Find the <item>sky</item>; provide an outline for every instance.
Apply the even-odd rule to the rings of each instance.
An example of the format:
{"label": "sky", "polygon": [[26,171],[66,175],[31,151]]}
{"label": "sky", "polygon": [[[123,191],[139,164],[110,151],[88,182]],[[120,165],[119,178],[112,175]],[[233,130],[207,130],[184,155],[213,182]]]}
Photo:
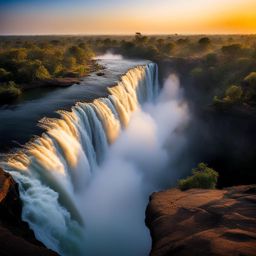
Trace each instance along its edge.
{"label": "sky", "polygon": [[236,34],[256,34],[256,0],[125,0],[16,0],[0,0],[0,35],[25,35],[58,34],[131,34],[138,32],[146,34]]}

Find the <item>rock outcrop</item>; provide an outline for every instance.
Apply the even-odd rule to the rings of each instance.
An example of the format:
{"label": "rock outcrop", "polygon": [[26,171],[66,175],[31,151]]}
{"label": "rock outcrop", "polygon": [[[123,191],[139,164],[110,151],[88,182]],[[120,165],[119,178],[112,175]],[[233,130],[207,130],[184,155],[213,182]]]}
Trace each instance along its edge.
{"label": "rock outcrop", "polygon": [[232,187],[224,190],[211,190],[193,189],[183,192],[177,189],[173,189],[152,194],[146,213],[146,223],[150,230],[152,238],[152,245],[151,256],[211,256],[256,256],[256,185]]}
{"label": "rock outcrop", "polygon": [[44,247],[44,246],[41,242],[37,241],[32,230],[29,228],[28,224],[22,221],[21,216],[22,208],[22,204],[19,196],[18,185],[13,179],[10,174],[6,173],[0,168],[0,256],[13,256],[17,255],[36,256],[53,256],[57,255],[56,253]]}

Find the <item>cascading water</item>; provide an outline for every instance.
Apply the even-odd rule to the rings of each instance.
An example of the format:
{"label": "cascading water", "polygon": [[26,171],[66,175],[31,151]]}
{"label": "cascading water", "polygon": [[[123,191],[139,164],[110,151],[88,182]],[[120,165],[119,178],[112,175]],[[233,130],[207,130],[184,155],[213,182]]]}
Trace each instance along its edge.
{"label": "cascading water", "polygon": [[60,118],[56,119],[43,118],[40,122],[40,126],[46,130],[44,134],[27,144],[22,151],[12,156],[3,164],[6,171],[10,172],[18,183],[23,203],[23,210],[22,214],[23,220],[27,221],[35,233],[36,237],[48,247],[58,252],[62,255],[87,255],[100,255],[93,253],[91,248],[87,252],[87,247],[91,247],[91,242],[83,244],[83,239],[88,240],[86,230],[88,225],[84,207],[80,204],[84,200],[86,206],[91,207],[86,202],[86,194],[91,182],[101,171],[101,166],[108,157],[109,146],[115,142],[119,135],[129,124],[132,114],[138,110],[144,102],[153,102],[158,94],[158,82],[157,65],[150,63],[144,66],[139,66],[130,70],[122,77],[120,82],[115,86],[108,88],[109,94],[108,98],[99,98],[90,103],[79,102],[72,108],[71,112],[65,111],[59,111]]}

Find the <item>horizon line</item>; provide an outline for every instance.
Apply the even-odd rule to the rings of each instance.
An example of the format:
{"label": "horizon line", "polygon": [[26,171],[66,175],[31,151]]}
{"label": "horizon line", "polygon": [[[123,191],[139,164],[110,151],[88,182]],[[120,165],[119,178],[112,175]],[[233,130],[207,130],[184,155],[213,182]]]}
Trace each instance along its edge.
{"label": "horizon line", "polygon": [[215,36],[219,36],[238,35],[236,36],[243,35],[247,35],[252,36],[256,35],[256,33],[159,33],[161,34],[153,33],[147,33],[136,32],[132,33],[123,34],[113,33],[101,33],[97,34],[77,33],[71,34],[73,33],[67,34],[66,33],[60,34],[56,33],[48,34],[0,34],[0,36],[25,36],[23,37],[30,36],[133,36],[137,33],[141,33],[142,35],[153,36],[195,36],[204,35]]}

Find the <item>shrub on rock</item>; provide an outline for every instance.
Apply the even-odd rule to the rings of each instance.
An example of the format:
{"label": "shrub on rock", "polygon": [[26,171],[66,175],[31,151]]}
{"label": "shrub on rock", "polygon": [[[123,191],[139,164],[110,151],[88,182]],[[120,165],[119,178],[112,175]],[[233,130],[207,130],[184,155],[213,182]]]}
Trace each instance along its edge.
{"label": "shrub on rock", "polygon": [[219,176],[217,172],[211,168],[208,167],[207,164],[203,163],[199,163],[197,167],[192,170],[193,175],[188,177],[189,178],[179,180],[178,183],[178,187],[182,190],[187,190],[193,188],[211,189],[215,188],[217,183],[218,177]]}

